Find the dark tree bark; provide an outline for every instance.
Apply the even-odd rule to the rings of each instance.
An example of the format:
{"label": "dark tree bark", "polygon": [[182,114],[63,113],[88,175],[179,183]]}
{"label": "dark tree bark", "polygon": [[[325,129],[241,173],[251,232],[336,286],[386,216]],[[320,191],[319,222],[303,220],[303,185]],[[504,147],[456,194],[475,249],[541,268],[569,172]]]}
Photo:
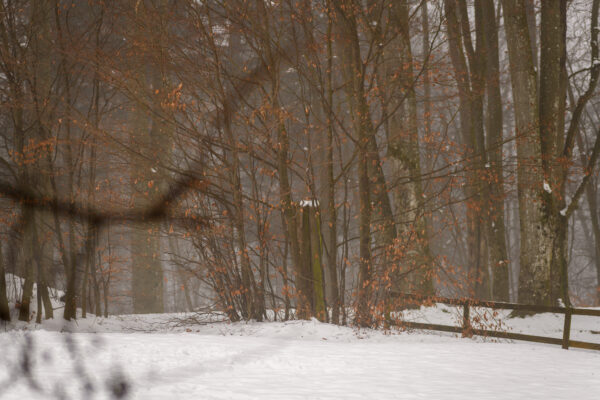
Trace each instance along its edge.
{"label": "dark tree bark", "polygon": [[[458,87],[460,124],[462,136],[462,142],[466,149],[468,162],[466,173],[466,181],[465,196],[467,200],[466,205],[467,244],[468,248],[467,266],[468,276],[475,295],[482,298],[487,298],[489,290],[489,279],[486,256],[486,239],[485,224],[478,211],[486,194],[479,175],[485,163],[484,145],[483,141],[484,133],[483,115],[484,73],[485,60],[480,28],[477,33],[480,37],[477,43],[477,49],[473,47],[466,5],[465,1],[445,0],[444,6],[448,36],[449,51],[455,74],[455,78]],[[476,17],[480,17],[480,9]]]}
{"label": "dark tree bark", "polygon": [[550,273],[550,299],[554,304],[561,296],[566,304],[570,304],[566,288],[567,249],[568,220],[559,213],[565,206],[565,185],[561,181],[563,176],[561,163],[562,143],[564,143],[564,129],[566,105],[566,0],[556,0],[558,1],[542,2],[540,43],[540,84],[539,107],[541,158],[545,185],[550,186],[543,191],[544,211],[544,219],[549,229],[554,235],[552,246]]}
{"label": "dark tree bark", "polygon": [[7,296],[7,291],[5,274],[4,261],[4,257],[2,251],[2,246],[0,243],[0,320],[7,321],[11,321],[10,313]]}
{"label": "dark tree bark", "polygon": [[33,293],[34,276],[33,275],[33,240],[32,229],[35,229],[33,218],[34,211],[29,207],[25,206],[24,209],[25,214],[23,217],[23,228],[21,240],[21,248],[19,260],[21,268],[23,281],[22,294],[19,309],[19,320],[28,322],[30,318],[30,306]]}
{"label": "dark tree bark", "polygon": [[541,158],[542,158],[539,130],[539,116],[537,78],[532,55],[530,38],[524,0],[502,0],[509,55],[511,81],[514,103],[517,140],[517,165],[520,226],[520,243],[519,302],[531,304],[552,304],[548,288],[550,283],[550,270],[553,236],[550,227],[546,224],[543,203],[544,181]]}
{"label": "dark tree bark", "polygon": [[[338,286],[337,255],[337,217],[335,193],[336,184],[334,179],[333,126],[334,122],[333,107],[333,96],[334,92],[333,83],[333,48],[332,44],[333,36],[333,22],[330,15],[328,15],[327,26],[327,61],[326,84],[326,98],[327,104],[325,108],[327,116],[326,155],[326,164],[324,182],[326,182],[325,201],[325,210],[326,224],[325,231],[327,235],[326,239],[326,250],[328,277],[327,281],[328,287],[327,292],[329,304],[332,309],[332,315],[331,322],[335,324],[340,324],[340,294]],[[329,7],[331,0],[328,0]]]}
{"label": "dark tree bark", "polygon": [[504,215],[504,184],[502,158],[503,120],[502,101],[500,87],[500,72],[498,48],[498,30],[496,22],[493,0],[482,0],[481,7],[482,14],[486,60],[485,73],[487,100],[486,111],[486,152],[489,165],[488,171],[489,203],[489,217],[487,221],[490,266],[492,270],[493,278],[492,292],[494,301],[509,301],[509,265],[506,242]]}

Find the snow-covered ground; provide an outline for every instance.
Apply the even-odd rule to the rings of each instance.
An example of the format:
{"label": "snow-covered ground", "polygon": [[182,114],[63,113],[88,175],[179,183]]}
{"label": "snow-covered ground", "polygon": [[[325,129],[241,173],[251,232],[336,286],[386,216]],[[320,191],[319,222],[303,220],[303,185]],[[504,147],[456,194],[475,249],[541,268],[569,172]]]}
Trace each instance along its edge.
{"label": "snow-covered ground", "polygon": [[[124,379],[131,398],[142,399],[447,399],[598,399],[600,395],[600,353],[574,349],[566,351],[557,346],[523,343],[496,343],[425,333],[395,333],[347,328],[311,321],[293,321],[284,323],[222,323],[157,332],[79,333],[73,334],[42,330],[31,331],[15,330],[0,334],[1,361],[0,382],[7,382],[11,371],[17,371],[23,344],[33,349],[32,374],[41,387],[37,393],[26,380],[18,380],[13,385],[1,384],[2,399],[46,399],[49,393],[62,391],[74,398],[107,398],[110,388]],[[88,375],[95,392],[86,393],[82,387]]]}
{"label": "snow-covered ground", "polygon": [[[497,341],[481,338],[465,339],[448,334],[415,331],[411,332],[364,330],[309,321],[193,324],[183,320],[191,315],[178,314],[115,316],[104,318],[89,317],[67,325],[63,322],[57,309],[57,319],[40,324],[13,322],[0,332],[0,399],[44,399],[58,397],[79,399],[110,398],[112,394],[125,393],[125,398],[146,399],[524,399],[600,399],[600,352],[575,349],[564,350],[557,346],[521,342]],[[516,332],[561,337],[562,318],[549,313],[521,319],[486,315],[483,310],[472,310],[472,316],[481,318],[484,324]],[[462,318],[457,308],[438,306],[405,312],[404,319],[456,325]],[[572,338],[600,343],[600,318],[580,317],[573,320]]]}

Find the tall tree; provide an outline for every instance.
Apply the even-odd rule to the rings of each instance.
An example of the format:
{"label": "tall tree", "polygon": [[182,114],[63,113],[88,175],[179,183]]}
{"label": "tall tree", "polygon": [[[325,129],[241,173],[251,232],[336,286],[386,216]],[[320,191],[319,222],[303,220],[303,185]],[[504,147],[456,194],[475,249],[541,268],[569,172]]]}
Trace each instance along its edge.
{"label": "tall tree", "polygon": [[332,2],[335,9],[339,52],[346,94],[357,152],[357,159],[359,211],[359,264],[356,324],[367,326],[371,324],[371,315],[370,311],[371,303],[372,268],[371,245],[371,219],[372,215],[369,170],[369,154],[375,150],[369,145],[374,138],[374,133],[364,86],[365,72],[360,50],[357,16],[360,12],[360,5],[352,0],[336,0]]}
{"label": "tall tree", "polygon": [[[132,67],[135,71],[134,93],[135,113],[132,129],[132,147],[138,149],[141,154],[136,157],[131,174],[134,191],[133,196],[133,206],[142,209],[156,203],[167,184],[168,175],[167,166],[173,127],[171,120],[168,95],[172,92],[173,88],[169,81],[169,74],[166,41],[169,34],[167,1],[158,0],[153,2],[143,3],[138,2],[133,9],[133,19],[136,24],[134,55]],[[163,271],[161,257],[161,224],[156,222],[142,221],[131,231],[132,269],[132,288],[134,313],[159,313],[164,311],[163,286]]]}
{"label": "tall tree", "polygon": [[552,233],[546,223],[543,202],[544,183],[541,147],[539,132],[539,116],[537,76],[532,55],[530,38],[524,1],[520,0],[502,0],[503,9],[509,56],[510,73],[514,107],[517,142],[517,164],[520,229],[520,263],[519,286],[519,301],[523,303],[538,304],[551,304],[548,288],[550,276],[550,267],[552,247]]}
{"label": "tall tree", "polygon": [[[413,68],[414,64],[410,40],[408,4],[406,1],[396,1],[389,8],[391,25],[397,35],[396,46],[390,47],[389,53],[385,55],[388,64],[393,63],[387,69],[387,86],[392,88],[393,92],[386,101],[389,109],[397,111],[389,116],[387,127],[389,153],[394,171],[394,177],[400,182],[394,186],[394,195],[397,219],[401,237],[415,244],[406,246],[411,248],[409,261],[400,261],[407,266],[403,273],[408,275],[411,281],[412,290],[428,295],[433,294],[432,259],[429,248],[429,239],[424,207],[424,196],[421,179],[421,166],[419,145],[417,107],[415,87],[416,83]],[[394,85],[394,76],[399,76],[398,82]],[[391,54],[399,54],[394,58]]]}
{"label": "tall tree", "polygon": [[467,266],[469,280],[473,283],[474,294],[481,298],[489,298],[489,279],[487,263],[487,235],[484,222],[479,211],[488,194],[479,175],[485,164],[483,103],[484,93],[484,72],[485,62],[481,22],[481,8],[476,6],[477,43],[473,46],[467,7],[465,1],[445,0],[444,7],[448,37],[449,51],[458,88],[461,138],[466,152],[466,184],[465,191],[466,205],[467,245],[468,249]]}
{"label": "tall tree", "polygon": [[[546,20],[541,26],[548,35],[542,42],[542,54],[551,65],[547,67],[549,76],[554,76],[555,87],[550,87],[551,82],[545,82],[545,94],[554,98],[555,104],[544,104],[542,124],[542,155],[545,177],[557,186],[555,190],[545,196],[545,210],[548,215],[548,221],[557,225],[552,250],[551,296],[562,298],[566,304],[570,305],[567,247],[568,220],[578,205],[579,200],[590,183],[600,150],[600,135],[596,135],[594,146],[585,166],[585,174],[573,193],[570,202],[565,198],[569,172],[569,165],[572,161],[574,146],[584,110],[595,92],[600,78],[600,65],[597,61],[600,53],[598,42],[598,20],[600,8],[600,0],[594,0],[591,7],[590,36],[591,55],[587,88],[573,105],[571,118],[565,133],[565,100],[568,83],[566,71],[566,29],[567,19],[566,2],[561,0],[560,4],[544,5],[542,16]],[[563,114],[556,116],[548,115],[554,110]]]}
{"label": "tall tree", "polygon": [[[587,89],[575,104],[569,125],[565,135],[565,119],[567,78],[566,71],[566,1],[542,2],[540,46],[541,61],[539,95],[536,84],[536,74],[530,43],[530,35],[524,1],[503,0],[515,110],[517,134],[520,221],[521,229],[521,271],[519,279],[519,301],[546,304],[556,303],[560,297],[568,306],[570,302],[568,290],[567,247],[568,218],[575,208],[589,181],[589,176],[585,176],[577,187],[569,203],[566,199],[566,185],[575,138],[584,108],[595,90],[600,74],[600,67],[595,61],[598,55],[597,33],[599,2],[595,0],[592,5],[590,32],[592,63]],[[594,165],[600,146],[598,137],[587,166],[589,174]]]}
{"label": "tall tree", "polygon": [[[563,162],[560,158],[563,150],[566,101],[566,0],[558,0],[550,2],[542,2],[541,13],[539,111],[541,158],[544,182],[543,200],[544,222],[551,234],[550,253],[551,261],[549,273],[550,300],[554,302],[561,296],[560,292],[561,277],[566,277],[566,261],[568,222],[559,212],[565,207],[565,191],[566,187],[561,181],[563,177]],[[563,300],[569,304],[568,294]]]}
{"label": "tall tree", "polygon": [[483,29],[483,40],[485,44],[485,81],[487,98],[486,111],[486,153],[489,166],[488,170],[489,216],[487,220],[489,251],[489,258],[493,276],[492,292],[494,301],[509,301],[509,275],[504,216],[504,184],[502,155],[503,133],[503,121],[502,100],[500,88],[500,69],[498,47],[498,30],[496,22],[493,0],[483,0],[478,6],[482,15],[482,22],[477,29]]}
{"label": "tall tree", "polygon": [[[323,216],[325,217],[324,230],[326,232],[325,247],[327,259],[328,282],[327,294],[329,297],[329,304],[332,309],[332,313],[331,322],[337,325],[340,321],[340,310],[341,304],[338,283],[337,258],[338,249],[337,242],[337,211],[335,194],[336,183],[334,179],[334,131],[333,96],[334,92],[333,81],[333,22],[331,12],[328,12],[327,18],[326,45],[327,50],[326,57],[326,83],[324,101],[324,108],[326,115],[326,125],[325,156],[326,168],[323,169],[323,181],[326,189],[323,198]],[[330,11],[331,7],[331,0],[327,0],[327,10]]]}

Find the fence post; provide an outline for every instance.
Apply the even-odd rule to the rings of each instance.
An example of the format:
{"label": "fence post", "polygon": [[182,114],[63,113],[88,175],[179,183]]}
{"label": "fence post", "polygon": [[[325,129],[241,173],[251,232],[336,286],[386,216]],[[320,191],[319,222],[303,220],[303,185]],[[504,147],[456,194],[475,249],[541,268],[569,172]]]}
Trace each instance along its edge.
{"label": "fence post", "polygon": [[570,334],[571,320],[572,312],[570,307],[568,307],[565,311],[565,316],[563,332],[563,339],[562,348],[564,349],[569,349]]}
{"label": "fence post", "polygon": [[462,337],[472,337],[470,319],[470,308],[468,300],[465,300],[463,304],[463,326]]}

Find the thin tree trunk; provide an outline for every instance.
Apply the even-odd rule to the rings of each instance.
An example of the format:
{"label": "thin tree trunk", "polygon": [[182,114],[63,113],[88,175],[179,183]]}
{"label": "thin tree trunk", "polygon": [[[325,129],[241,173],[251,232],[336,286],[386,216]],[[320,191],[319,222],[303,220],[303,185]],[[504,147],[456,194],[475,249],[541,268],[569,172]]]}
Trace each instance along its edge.
{"label": "thin tree trunk", "polygon": [[350,111],[354,136],[358,152],[358,163],[357,167],[358,177],[359,219],[359,266],[356,323],[362,326],[371,326],[372,319],[370,311],[371,305],[372,266],[370,225],[372,216],[369,171],[370,154],[374,149],[369,145],[374,138],[369,109],[364,88],[364,72],[361,58],[356,17],[356,4],[348,0],[338,0],[333,3],[336,9],[340,56],[345,85]]}
{"label": "thin tree trunk", "polygon": [[[63,24],[61,20],[60,5],[55,0],[53,9],[55,26],[57,38],[57,43],[62,55],[61,64],[62,82],[64,93],[64,100],[66,104],[64,127],[65,135],[64,139],[65,143],[65,162],[67,170],[66,176],[67,178],[66,188],[69,201],[74,201],[75,197],[74,176],[75,172],[74,157],[74,145],[72,135],[72,120],[71,115],[72,97],[71,92],[72,88],[71,77],[71,72],[68,66],[70,62],[67,56],[66,46],[63,29]],[[65,294],[65,298],[64,319],[68,320],[75,319],[77,315],[77,280],[76,249],[77,245],[75,231],[75,222],[70,218],[66,221],[68,233],[68,250],[69,257],[66,259],[69,263],[64,266],[67,270],[66,276],[67,280]],[[42,15],[46,29],[50,31],[51,29],[46,17]],[[52,167],[52,162],[48,156],[48,165]],[[56,184],[52,184],[56,194]],[[46,76],[43,79],[47,81],[50,78]],[[47,92],[49,93],[52,88],[48,87]],[[49,82],[44,82],[44,85],[49,85]],[[40,131],[46,129],[41,126]],[[67,251],[64,247],[62,251]],[[40,71],[43,73],[48,71]],[[40,10],[41,13],[45,12]]]}
{"label": "thin tree trunk", "polygon": [[109,296],[109,284],[104,281],[103,282],[103,295],[104,307],[103,314],[105,318],[108,318],[108,314]]}
{"label": "thin tree trunk", "polygon": [[36,223],[31,232],[33,245],[31,249],[31,253],[35,258],[37,269],[36,289],[37,296],[38,310],[36,319],[41,322],[42,306],[43,305],[45,313],[45,319],[49,319],[53,318],[53,309],[49,294],[46,277],[45,264],[44,249],[48,248],[49,243],[42,243],[39,239],[38,228],[43,229],[44,222],[42,221],[43,215],[38,214],[40,221]]}
{"label": "thin tree trunk", "polygon": [[[596,289],[596,303],[600,305],[600,219],[600,215],[598,211],[597,192],[597,180],[591,182],[586,186],[585,193],[589,208],[592,227],[593,237],[592,241],[594,252],[593,256],[596,269],[597,282]],[[586,159],[585,154],[588,154],[589,150],[585,147],[582,135],[581,129],[577,129],[576,136],[577,144],[581,157],[582,165],[586,166]],[[571,85],[568,85],[567,89],[568,91],[569,102],[573,109],[575,103],[575,99]]]}
{"label": "thin tree trunk", "polygon": [[0,320],[7,321],[11,321],[10,313],[7,296],[7,291],[5,273],[4,261],[4,257],[2,251],[2,245],[0,242]]}
{"label": "thin tree trunk", "polygon": [[[91,254],[87,254],[93,250],[86,248],[86,257],[84,271],[81,284],[81,309],[82,311],[81,318],[87,318],[87,291],[89,284],[89,273],[90,265],[93,261],[93,251]],[[86,235],[86,243],[91,240],[91,231],[92,227],[90,226]]]}
{"label": "thin tree trunk", "polygon": [[588,201],[592,223],[595,248],[595,260],[597,284],[596,287],[596,300],[597,304],[600,304],[600,225],[598,209],[597,197],[597,193],[595,189],[592,185],[588,185],[586,192],[586,197]]}
{"label": "thin tree trunk", "polygon": [[[465,146],[470,165],[467,165],[465,194],[466,200],[467,248],[467,268],[469,281],[476,281],[469,284],[474,287],[476,294],[480,296],[487,291],[487,265],[482,264],[482,250],[485,245],[481,219],[477,210],[481,205],[481,183],[477,174],[482,165],[483,151],[481,140],[483,133],[483,106],[482,102],[483,92],[481,66],[482,57],[478,50],[476,55],[471,42],[470,30],[465,2],[458,3],[463,9],[457,8],[456,0],[444,0],[444,4],[450,57],[453,65],[459,94],[459,110],[462,141]],[[465,58],[465,49],[467,54]]]}
{"label": "thin tree trunk", "polygon": [[31,251],[33,247],[32,241],[33,241],[31,230],[35,228],[34,225],[33,215],[34,211],[29,207],[25,206],[23,219],[24,224],[21,241],[21,255],[19,258],[22,268],[23,274],[22,278],[23,280],[22,294],[19,309],[19,320],[28,322],[30,317],[30,305],[33,292],[33,282],[34,282],[32,266],[33,266],[32,253]]}
{"label": "thin tree trunk", "polygon": [[244,207],[240,173],[240,165],[236,142],[234,139],[230,126],[226,126],[225,129],[228,140],[228,144],[232,150],[231,158],[232,162],[231,169],[232,177],[233,203],[235,208],[234,223],[235,227],[234,234],[236,243],[240,256],[240,260],[244,302],[246,307],[244,316],[248,319],[253,318],[260,320],[262,319],[262,313],[258,313],[255,307],[254,297],[260,295],[257,291],[254,276],[252,270],[246,242],[246,234],[244,218]]}
{"label": "thin tree trunk", "polygon": [[431,133],[432,121],[431,94],[431,82],[429,68],[430,49],[429,20],[427,0],[423,0],[421,6],[422,30],[422,51],[424,59],[423,63],[426,68],[423,74],[423,98],[424,96],[423,107],[424,136],[428,138]]}
{"label": "thin tree trunk", "polygon": [[[327,294],[328,293],[332,310],[332,323],[339,324],[340,320],[340,295],[338,286],[337,261],[337,215],[335,201],[334,161],[333,154],[333,86],[333,55],[332,36],[333,22],[329,14],[327,25],[327,65],[326,80],[327,116],[326,162],[327,166],[324,170],[325,172],[326,191],[325,195],[326,203],[326,231],[328,234],[326,241],[327,268],[329,276],[327,280],[328,286]],[[328,0],[329,7],[331,0]]]}
{"label": "thin tree trunk", "polygon": [[[584,109],[594,94],[600,77],[600,65],[597,61],[600,56],[600,47],[598,43],[599,23],[598,18],[600,11],[600,0],[594,0],[591,9],[590,33],[591,63],[588,85],[585,91],[574,104],[570,121],[564,141],[564,146],[557,158],[560,162],[559,169],[561,187],[560,192],[563,196],[559,198],[561,208],[556,219],[563,222],[561,229],[565,226],[571,214],[577,207],[579,199],[590,183],[592,174],[600,152],[600,136],[597,136],[590,157],[585,165],[586,174],[572,196],[571,201],[567,207],[564,196],[569,170],[568,165],[565,161],[571,160],[575,141]],[[558,237],[554,249],[553,255],[554,259],[553,268],[561,271],[560,288],[560,293],[568,306],[569,302],[568,265],[566,254],[566,232],[559,232],[563,235]],[[561,94],[568,85],[568,79],[566,75],[565,61],[566,57],[566,6],[563,1],[560,8],[561,37],[561,48],[563,55],[561,62],[562,71],[560,85]],[[559,109],[564,106],[564,99],[560,99]],[[564,124],[564,120],[559,120],[559,124]]]}
{"label": "thin tree trunk", "polygon": [[92,280],[91,279],[91,284],[93,284],[94,294],[94,312],[97,317],[99,317],[102,315],[101,310],[101,301],[100,288],[97,276],[97,267],[96,269],[95,264],[94,262],[94,266],[91,272]]}
{"label": "thin tree trunk", "polygon": [[481,6],[482,13],[486,61],[485,73],[487,97],[486,129],[487,133],[486,152],[489,165],[487,169],[488,173],[489,208],[490,214],[487,223],[490,264],[493,276],[492,293],[493,299],[497,301],[509,301],[509,266],[506,242],[504,215],[504,186],[502,156],[503,120],[502,101],[500,87],[500,74],[498,44],[498,31],[495,14],[493,0],[483,0]]}
{"label": "thin tree trunk", "polygon": [[311,244],[313,281],[313,290],[315,309],[314,311],[316,316],[320,321],[327,322],[328,318],[325,297],[325,293],[323,259],[323,251],[321,231],[319,215],[318,215],[313,208],[311,211],[311,236],[310,240]]}

